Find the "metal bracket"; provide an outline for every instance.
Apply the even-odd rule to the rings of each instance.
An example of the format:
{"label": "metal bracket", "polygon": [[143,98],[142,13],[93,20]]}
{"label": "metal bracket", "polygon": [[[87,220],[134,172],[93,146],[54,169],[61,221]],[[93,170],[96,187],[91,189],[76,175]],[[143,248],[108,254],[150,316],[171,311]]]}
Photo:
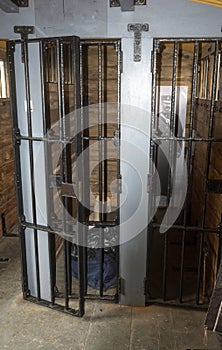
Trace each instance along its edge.
{"label": "metal bracket", "polygon": [[110,7],[121,7],[121,10],[124,11],[134,11],[134,6],[146,5],[146,0],[110,0]]}
{"label": "metal bracket", "polygon": [[59,175],[51,174],[53,175],[49,175],[49,184],[50,188],[61,188],[62,184],[62,181],[60,176]]}
{"label": "metal bracket", "polygon": [[152,188],[153,178],[152,174],[147,174],[147,193],[150,193]]}
{"label": "metal bracket", "polygon": [[113,144],[116,146],[118,146],[120,141],[120,131],[119,130],[115,130],[113,140]]}
{"label": "metal bracket", "polygon": [[19,7],[28,7],[29,5],[29,0],[10,0]]}
{"label": "metal bracket", "polygon": [[28,35],[30,34],[34,34],[34,26],[14,26],[14,32],[21,35],[22,44],[21,48],[22,52],[22,60],[23,64],[25,60],[24,47],[24,41],[28,39]]}
{"label": "metal bracket", "polygon": [[140,62],[141,60],[141,39],[142,35],[141,32],[144,31],[148,32],[149,28],[149,26],[147,23],[141,24],[143,23],[138,23],[132,24],[128,24],[127,29],[128,27],[128,31],[133,31],[134,33],[134,62]]}

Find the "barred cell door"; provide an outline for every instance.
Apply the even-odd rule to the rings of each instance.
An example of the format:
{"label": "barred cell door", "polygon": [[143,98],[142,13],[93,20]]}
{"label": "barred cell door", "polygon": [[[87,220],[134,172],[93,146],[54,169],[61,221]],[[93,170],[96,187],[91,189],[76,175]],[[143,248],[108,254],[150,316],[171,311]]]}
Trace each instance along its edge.
{"label": "barred cell door", "polygon": [[[119,221],[118,202],[118,191],[114,183],[119,177],[119,133],[120,117],[119,113],[120,67],[120,40],[96,41],[82,41],[77,37],[29,39],[32,28],[20,27],[15,30],[22,33],[22,40],[8,41],[8,57],[10,81],[15,167],[22,263],[22,283],[23,295],[25,299],[77,316],[83,316],[86,298],[102,298],[118,301],[118,231],[116,227]],[[110,183],[113,183],[112,197],[110,191]]]}
{"label": "barred cell door", "polygon": [[147,278],[146,285],[147,304],[156,302],[173,304],[183,306],[207,307],[214,287],[221,256],[221,249],[222,177],[222,129],[221,118],[222,114],[221,75],[221,38],[190,39],[155,39],[153,49],[153,85],[152,108],[151,163],[150,171],[152,186],[150,201],[150,207],[156,210],[155,216],[149,225],[148,236]]}

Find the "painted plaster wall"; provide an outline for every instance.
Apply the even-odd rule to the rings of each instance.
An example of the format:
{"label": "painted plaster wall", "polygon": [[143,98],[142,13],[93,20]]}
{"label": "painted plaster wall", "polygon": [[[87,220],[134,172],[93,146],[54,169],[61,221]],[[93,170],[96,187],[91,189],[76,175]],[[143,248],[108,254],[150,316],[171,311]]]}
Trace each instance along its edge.
{"label": "painted plaster wall", "polygon": [[6,13],[0,10],[0,38],[9,38],[18,37],[13,32],[13,25],[35,25],[37,36],[72,35],[76,34],[83,38],[90,37],[103,37],[112,36],[117,37],[132,36],[132,34],[127,32],[127,23],[132,22],[147,22],[150,26],[150,30],[146,35],[150,37],[169,36],[221,36],[221,22],[222,9],[193,2],[186,0],[169,0],[165,2],[161,0],[147,0],[147,6],[137,6],[134,12],[121,12],[121,8],[109,8],[109,0],[78,0],[74,1],[70,0],[29,0],[29,8],[20,8],[18,14],[12,14]]}

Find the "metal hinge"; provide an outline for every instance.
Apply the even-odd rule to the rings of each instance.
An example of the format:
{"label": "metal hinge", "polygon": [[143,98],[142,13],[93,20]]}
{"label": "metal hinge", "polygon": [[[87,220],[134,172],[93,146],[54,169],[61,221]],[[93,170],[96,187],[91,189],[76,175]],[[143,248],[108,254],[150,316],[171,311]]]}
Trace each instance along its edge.
{"label": "metal hinge", "polygon": [[120,73],[123,73],[123,51],[121,51],[120,54]]}
{"label": "metal hinge", "polygon": [[154,53],[155,52],[151,51],[151,64],[150,69],[151,73],[153,73],[154,67]]}
{"label": "metal hinge", "polygon": [[120,132],[117,128],[117,130],[115,130],[113,138],[113,142],[115,146],[119,146],[120,136]]}
{"label": "metal hinge", "polygon": [[120,277],[118,279],[118,293],[124,295],[125,294],[124,279]]}
{"label": "metal hinge", "polygon": [[16,128],[18,129],[14,129],[14,136],[15,144],[19,145],[20,147],[21,143],[21,136],[20,129]]}
{"label": "metal hinge", "polygon": [[148,294],[148,282],[146,276],[144,279],[144,295],[147,296]]}
{"label": "metal hinge", "polygon": [[147,174],[147,193],[150,193],[152,188],[152,174]]}
{"label": "metal hinge", "polygon": [[122,193],[122,176],[120,173],[117,178],[117,193]]}

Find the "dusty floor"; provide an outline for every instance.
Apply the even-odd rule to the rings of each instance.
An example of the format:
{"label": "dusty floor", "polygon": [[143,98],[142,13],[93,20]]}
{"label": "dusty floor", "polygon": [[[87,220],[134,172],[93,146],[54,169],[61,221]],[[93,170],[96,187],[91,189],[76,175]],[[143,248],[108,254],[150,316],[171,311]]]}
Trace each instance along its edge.
{"label": "dusty floor", "polygon": [[151,306],[144,308],[121,307],[115,304],[100,302],[86,302],[86,315],[81,320],[23,300],[21,294],[19,251],[18,238],[2,238],[0,242],[0,258],[9,257],[9,262],[0,262],[0,349],[16,350],[21,349],[33,350],[38,349],[62,349],[113,350],[122,350],[127,349],[134,350],[155,350],[159,349],[180,350],[200,350],[204,349],[213,350],[222,349],[222,344],[218,335],[208,332],[208,345],[203,345],[203,324],[206,313],[199,311],[192,311],[174,308],[155,306]]}

